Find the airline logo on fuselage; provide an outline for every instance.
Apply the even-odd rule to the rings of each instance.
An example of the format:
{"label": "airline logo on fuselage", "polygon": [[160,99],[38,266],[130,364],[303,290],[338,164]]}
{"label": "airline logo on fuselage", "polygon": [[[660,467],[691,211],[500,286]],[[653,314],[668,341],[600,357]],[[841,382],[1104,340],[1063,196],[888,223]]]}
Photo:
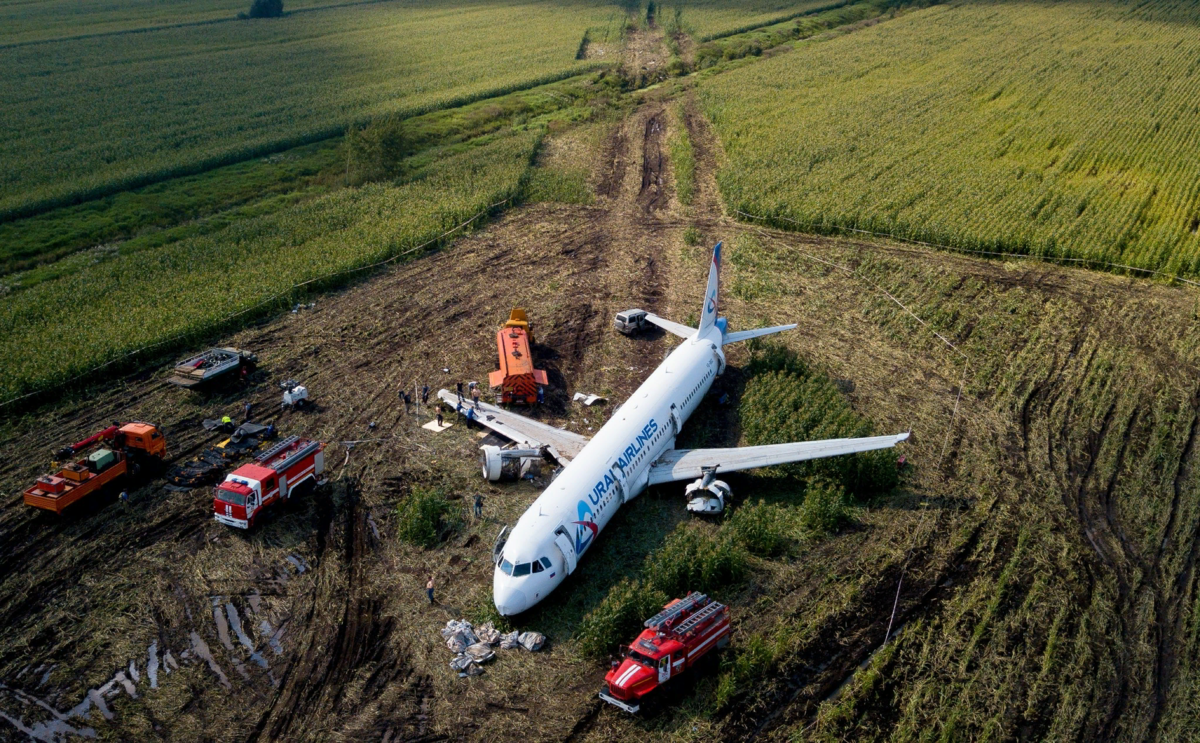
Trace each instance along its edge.
{"label": "airline logo on fuselage", "polygon": [[[606,494],[618,484],[611,472],[606,472],[589,493],[587,501],[581,500],[578,504],[579,521],[573,523],[577,525],[576,538],[576,551],[579,555],[589,546],[598,532],[598,528],[595,524],[592,510],[588,503],[598,505]],[[636,438],[628,444],[615,462],[623,471],[639,455],[658,430],[657,420],[651,419],[643,428]]]}

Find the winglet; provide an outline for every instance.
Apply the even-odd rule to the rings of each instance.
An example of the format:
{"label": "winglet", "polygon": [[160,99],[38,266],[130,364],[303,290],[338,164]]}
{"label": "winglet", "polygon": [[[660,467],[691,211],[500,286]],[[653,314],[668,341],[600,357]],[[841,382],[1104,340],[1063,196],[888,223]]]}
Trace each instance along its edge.
{"label": "winglet", "polygon": [[709,329],[716,325],[718,314],[719,279],[722,242],[718,242],[714,248],[713,253],[703,307],[699,324],[698,336],[703,337]]}

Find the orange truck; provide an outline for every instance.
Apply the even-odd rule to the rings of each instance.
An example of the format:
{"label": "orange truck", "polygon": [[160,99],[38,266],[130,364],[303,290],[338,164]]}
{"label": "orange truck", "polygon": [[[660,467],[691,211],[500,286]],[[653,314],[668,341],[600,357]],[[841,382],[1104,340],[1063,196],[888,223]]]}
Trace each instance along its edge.
{"label": "orange truck", "polygon": [[143,462],[165,459],[166,441],[157,425],[140,422],[132,422],[119,426],[115,424],[82,441],[59,450],[59,458],[69,458],[96,443],[104,442],[112,446],[98,448],[87,457],[65,464],[58,473],[40,476],[33,486],[24,491],[24,501],[26,505],[62,514],[65,509],[82,499],[100,491],[107,485],[137,471]]}
{"label": "orange truck", "polygon": [[539,402],[539,389],[549,383],[545,370],[534,369],[530,348],[532,341],[530,325],[524,309],[513,308],[509,319],[497,334],[499,369],[489,374],[489,384],[492,389],[499,388],[498,399],[500,403],[524,402],[530,404]]}

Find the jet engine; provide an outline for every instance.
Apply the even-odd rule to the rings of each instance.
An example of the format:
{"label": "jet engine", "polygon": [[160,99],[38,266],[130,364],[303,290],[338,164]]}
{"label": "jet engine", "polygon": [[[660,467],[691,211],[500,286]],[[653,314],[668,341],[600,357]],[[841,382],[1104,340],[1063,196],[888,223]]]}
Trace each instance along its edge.
{"label": "jet engine", "polygon": [[694,513],[703,514],[718,514],[723,512],[726,501],[731,497],[731,488],[723,481],[713,479],[712,473],[705,476],[691,483],[686,487],[685,494],[688,500],[687,510]]}
{"label": "jet engine", "polygon": [[480,446],[482,473],[487,481],[516,480],[528,476],[536,476],[540,474],[543,458],[540,450],[526,448],[506,449],[493,445]]}

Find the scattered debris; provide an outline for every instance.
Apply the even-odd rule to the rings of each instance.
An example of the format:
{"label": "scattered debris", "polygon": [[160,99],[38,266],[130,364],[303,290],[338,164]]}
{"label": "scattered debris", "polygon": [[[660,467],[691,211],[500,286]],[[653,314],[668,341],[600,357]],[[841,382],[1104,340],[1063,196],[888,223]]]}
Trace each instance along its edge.
{"label": "scattered debris", "polygon": [[540,633],[530,631],[521,633],[515,631],[507,634],[500,633],[490,621],[476,628],[466,619],[452,620],[447,622],[441,633],[449,649],[456,654],[449,664],[451,669],[458,672],[460,677],[479,675],[482,671],[478,666],[491,660],[496,656],[492,646],[499,644],[502,649],[514,649],[521,646],[530,651],[540,650],[545,641],[545,636]]}
{"label": "scattered debris", "polygon": [[607,398],[593,394],[585,394],[580,392],[576,392],[573,397],[573,400],[581,402],[586,406],[592,406],[598,404],[603,404],[607,403]]}
{"label": "scattered debris", "polygon": [[297,555],[290,555],[285,558],[298,570],[300,574],[304,574],[309,567],[307,562],[301,557]]}

